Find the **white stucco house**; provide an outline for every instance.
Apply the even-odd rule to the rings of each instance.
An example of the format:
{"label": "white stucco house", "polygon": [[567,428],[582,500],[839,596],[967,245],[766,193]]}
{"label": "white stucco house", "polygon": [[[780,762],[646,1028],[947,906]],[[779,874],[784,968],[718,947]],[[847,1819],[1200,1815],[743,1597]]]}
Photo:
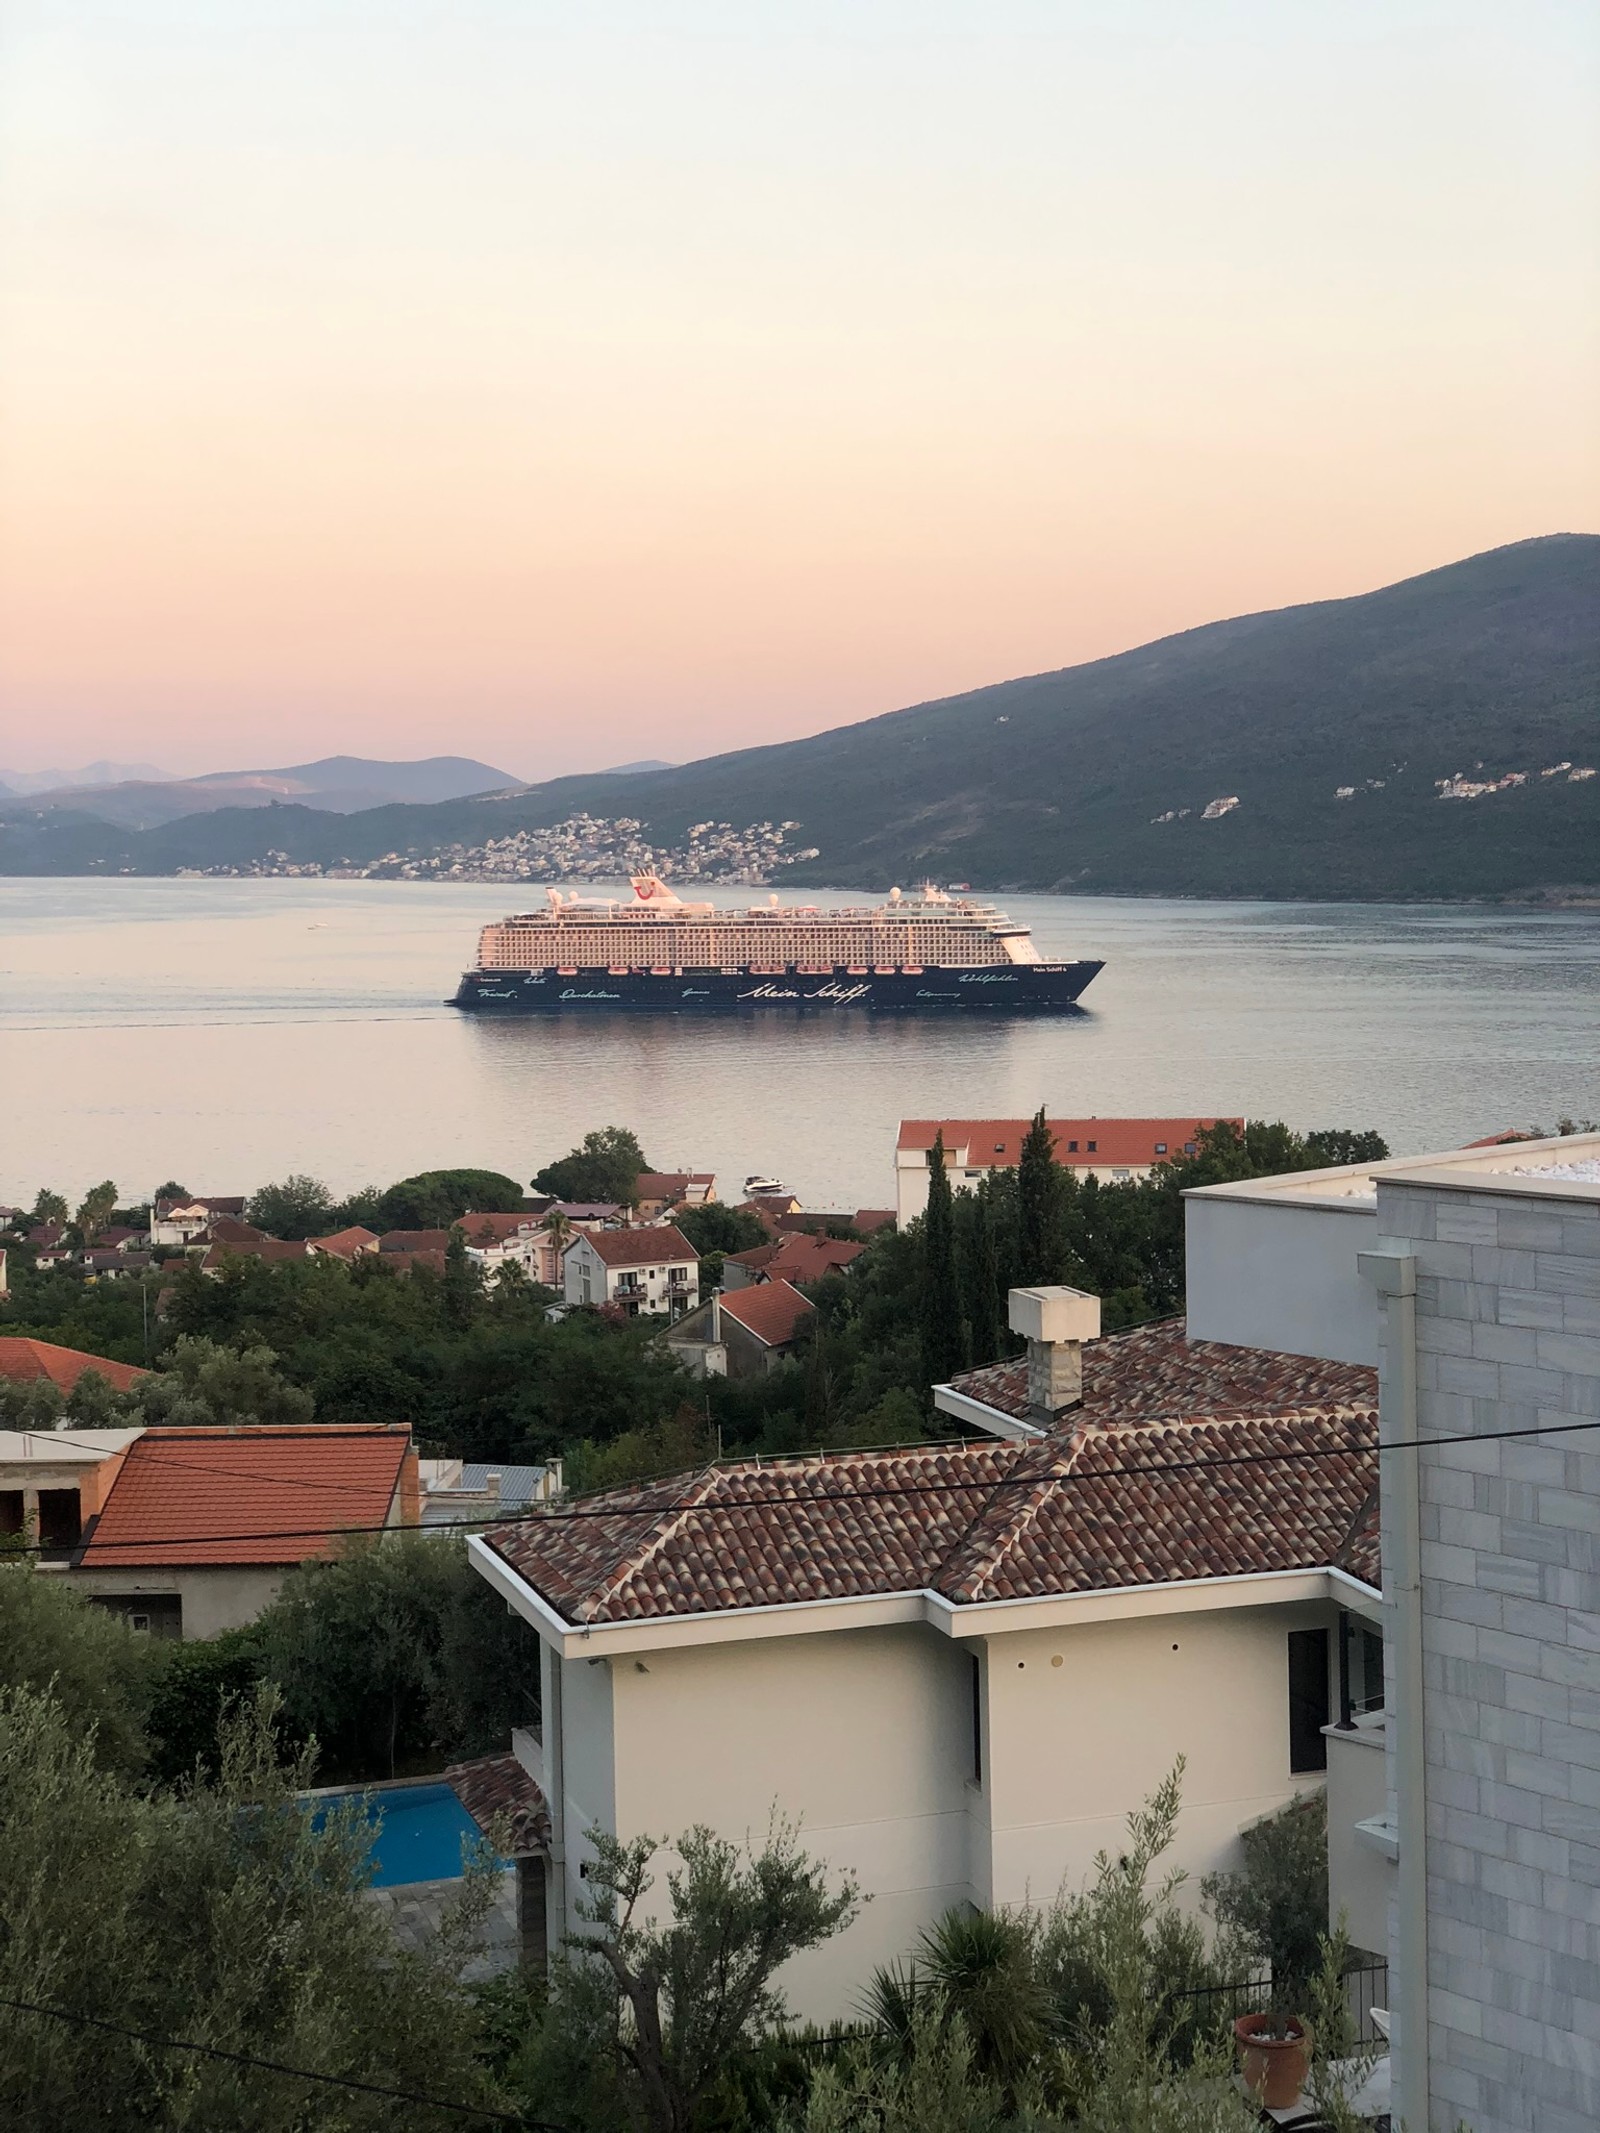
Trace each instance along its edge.
{"label": "white stucco house", "polygon": [[[896,1216],[902,1229],[926,1210],[930,1157],[936,1141],[942,1138],[946,1171],[953,1190],[970,1190],[993,1171],[1017,1169],[1032,1119],[909,1119],[900,1121],[895,1152]],[[1218,1121],[1200,1118],[1093,1118],[1047,1120],[1055,1161],[1081,1180],[1093,1178],[1103,1183],[1127,1183],[1148,1177],[1157,1165],[1194,1154],[1200,1132]],[[1227,1121],[1243,1130],[1243,1119]]]}
{"label": "white stucco house", "polygon": [[698,1301],[698,1253],[674,1224],[622,1230],[604,1230],[577,1236],[562,1255],[562,1291],[567,1305],[615,1305],[634,1317],[643,1313],[679,1317]]}
{"label": "white stucco house", "polygon": [[[763,1834],[774,1811],[802,1823],[806,1847],[856,1875],[873,1900],[842,1938],[796,1963],[783,1983],[798,2014],[822,2021],[852,2014],[875,1966],[908,1954],[919,1932],[953,1906],[1049,1901],[1064,1881],[1076,1887],[1180,1753],[1188,1760],[1178,1862],[1194,1873],[1233,1862],[1239,1829],[1321,1782],[1340,1608],[1377,1611],[1373,1372],[1191,1340],[1175,1322],[1097,1340],[1098,1303],[1063,1290],[1013,1296],[1027,1357],[959,1378],[937,1396],[988,1433],[946,1444],[724,1465],[604,1496],[472,1539],[472,1559],[543,1646],[543,1722],[515,1744],[550,1809],[549,1933],[568,1931],[593,1831],[675,1833],[702,1821],[735,1838]],[[1202,1461],[1249,1461],[1208,1477]]]}
{"label": "white stucco house", "polygon": [[1355,1168],[1206,1188],[1187,1197],[1190,1330],[1224,1341],[1263,1340],[1304,1355],[1378,1362],[1380,1386],[1384,1708],[1329,1731],[1330,1892],[1360,1942],[1389,1949],[1394,2122],[1431,2133],[1580,2133],[1600,2122],[1600,1134],[1491,1145]]}

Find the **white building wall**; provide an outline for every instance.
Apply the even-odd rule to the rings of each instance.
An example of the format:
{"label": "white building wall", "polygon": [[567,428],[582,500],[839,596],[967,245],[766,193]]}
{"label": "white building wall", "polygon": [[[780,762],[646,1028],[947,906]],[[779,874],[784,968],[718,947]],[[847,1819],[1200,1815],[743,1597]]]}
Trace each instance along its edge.
{"label": "white building wall", "polygon": [[[825,2022],[853,2014],[876,1966],[909,1957],[921,1932],[956,1904],[1043,1903],[1091,1878],[1096,1852],[1120,1848],[1128,1815],[1185,1755],[1184,1808],[1173,1863],[1186,1868],[1195,1900],[1201,1873],[1236,1864],[1238,1830],[1322,1782],[1320,1774],[1289,1772],[1287,1633],[1334,1624],[1333,1607],[1307,1602],[954,1639],[924,1624],[701,1644],[561,1662],[563,1814],[568,1901],[579,1894],[584,1830],[597,1823],[625,1840],[644,1833],[674,1837],[697,1823],[760,1846],[775,1813],[799,1824],[805,1849],[856,1876],[872,1900],[844,1936],[796,1962],[782,1982],[798,2018]],[[982,1779],[974,1763],[974,1676],[982,1708]]]}
{"label": "white building wall", "polygon": [[[793,1963],[780,1982],[798,2018],[822,2021],[851,2014],[875,1966],[906,1955],[922,1929],[973,1894],[970,1833],[971,1699],[969,1656],[930,1627],[906,1626],[655,1651],[608,1660],[615,1729],[615,1829],[625,1839],[644,1832],[673,1836],[698,1823],[760,1848],[775,1812],[801,1824],[801,1845],[837,1869],[852,1869],[872,1899],[845,1935]],[[575,1731],[571,1705],[566,1711],[570,1757]]]}
{"label": "white building wall", "polygon": [[1294,1196],[1287,1180],[1277,1180],[1272,1194],[1251,1198],[1247,1187],[1206,1188],[1186,1195],[1186,1308],[1189,1337],[1371,1366],[1377,1363],[1377,1310],[1373,1293],[1360,1277],[1356,1256],[1377,1243],[1376,1201]]}
{"label": "white building wall", "polygon": [[1091,1879],[1096,1853],[1122,1848],[1128,1811],[1146,1800],[1183,1754],[1182,1815],[1171,1863],[1186,1870],[1195,1899],[1201,1873],[1236,1866],[1239,1829],[1322,1784],[1321,1773],[1292,1774],[1289,1768],[1288,1632],[1334,1625],[1336,1609],[1313,1603],[1161,1616],[991,1637],[988,1641],[988,1787],[993,1825],[993,1902],[1044,1902]]}

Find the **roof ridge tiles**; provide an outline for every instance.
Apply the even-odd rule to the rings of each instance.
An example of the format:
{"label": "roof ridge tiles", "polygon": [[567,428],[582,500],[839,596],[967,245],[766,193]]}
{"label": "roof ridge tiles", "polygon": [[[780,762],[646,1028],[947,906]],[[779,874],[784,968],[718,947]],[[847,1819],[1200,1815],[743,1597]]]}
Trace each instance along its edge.
{"label": "roof ridge tiles", "polygon": [[678,1504],[673,1515],[649,1536],[644,1546],[624,1556],[598,1584],[580,1614],[580,1619],[592,1619],[611,1597],[621,1593],[623,1587],[639,1576],[678,1532],[687,1518],[707,1501],[726,1470],[712,1465],[701,1472],[698,1486],[689,1502]]}

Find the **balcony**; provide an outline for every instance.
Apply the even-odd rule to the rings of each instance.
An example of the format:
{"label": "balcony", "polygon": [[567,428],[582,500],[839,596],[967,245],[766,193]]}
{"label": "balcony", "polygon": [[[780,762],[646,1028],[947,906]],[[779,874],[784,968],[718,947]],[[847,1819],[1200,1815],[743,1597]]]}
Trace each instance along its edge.
{"label": "balcony", "polygon": [[1387,1815],[1387,1785],[1383,1712],[1376,1711],[1358,1718],[1349,1730],[1335,1725],[1323,1729],[1327,1748],[1327,1798],[1330,1916],[1336,1919],[1342,1911],[1352,1944],[1381,1955],[1387,1950],[1389,1901],[1397,1853],[1392,1825]]}

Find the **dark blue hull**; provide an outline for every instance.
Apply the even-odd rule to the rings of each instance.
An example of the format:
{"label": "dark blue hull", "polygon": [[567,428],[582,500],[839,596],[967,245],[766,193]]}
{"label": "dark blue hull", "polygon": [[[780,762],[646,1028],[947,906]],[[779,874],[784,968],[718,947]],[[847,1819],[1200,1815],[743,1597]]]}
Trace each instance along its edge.
{"label": "dark blue hull", "polygon": [[507,972],[472,971],[464,974],[452,1004],[467,1011],[490,1014],[576,1013],[610,1010],[681,1014],[720,1013],[750,1014],[777,1009],[811,1013],[854,1011],[903,1013],[1060,1014],[1074,1011],[1079,997],[1103,966],[1098,960],[1058,964],[1033,964],[866,974],[837,970],[830,973],[631,972],[623,974],[600,970]]}

